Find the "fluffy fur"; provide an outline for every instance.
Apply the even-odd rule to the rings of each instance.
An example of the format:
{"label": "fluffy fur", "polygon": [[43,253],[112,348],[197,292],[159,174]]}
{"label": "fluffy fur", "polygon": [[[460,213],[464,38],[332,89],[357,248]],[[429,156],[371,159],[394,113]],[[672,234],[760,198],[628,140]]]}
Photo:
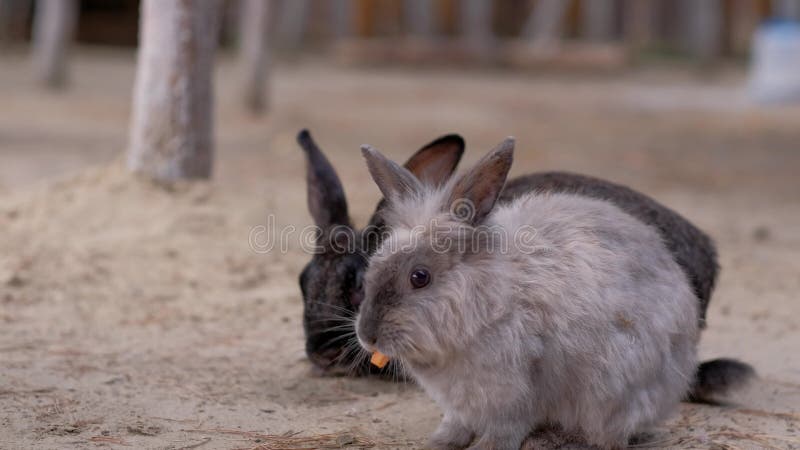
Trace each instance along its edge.
{"label": "fluffy fur", "polygon": [[[366,295],[357,319],[358,339],[366,349],[376,349],[403,362],[422,387],[444,410],[444,419],[429,441],[432,448],[518,449],[526,435],[542,423],[557,423],[567,430],[582,433],[590,443],[606,448],[624,447],[632,434],[664,419],[688,391],[696,366],[698,302],[686,277],[656,232],[610,203],[567,194],[522,195],[511,203],[492,207],[510,166],[511,149],[506,145],[490,153],[473,170],[439,188],[417,184],[409,192],[406,174],[375,151],[364,151],[371,171],[389,199],[384,216],[392,231],[371,259],[365,278]],[[478,221],[454,217],[449,210],[456,192],[477,208],[469,218],[484,217]],[[416,290],[409,284],[409,274],[422,266],[431,272],[430,285]],[[504,247],[482,233],[486,229],[504,232],[512,245]],[[524,248],[514,244],[519,229],[528,233]]]}
{"label": "fluffy fur", "polygon": [[701,329],[706,326],[706,313],[719,270],[717,259],[717,253],[713,240],[705,233],[679,214],[644,194],[622,185],[584,175],[561,172],[544,172],[525,175],[509,180],[503,191],[500,201],[510,200],[534,191],[542,193],[551,192],[569,193],[592,198],[609,201],[643,222],[657,228],[665,244],[687,276],[700,303],[698,310]]}
{"label": "fluffy fur", "polygon": [[757,376],[752,366],[734,359],[724,358],[701,362],[698,367],[695,378],[688,400],[696,403],[719,404],[719,396],[723,396],[729,392],[742,388]]}

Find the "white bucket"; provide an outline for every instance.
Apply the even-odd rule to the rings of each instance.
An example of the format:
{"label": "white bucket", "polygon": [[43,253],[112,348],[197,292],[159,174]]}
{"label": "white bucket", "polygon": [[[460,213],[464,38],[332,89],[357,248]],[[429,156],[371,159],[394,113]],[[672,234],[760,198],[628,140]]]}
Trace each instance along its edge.
{"label": "white bucket", "polygon": [[769,22],[761,26],[755,35],[753,46],[749,89],[751,94],[756,101],[767,103],[777,103],[800,102],[800,23],[794,21],[783,20]]}

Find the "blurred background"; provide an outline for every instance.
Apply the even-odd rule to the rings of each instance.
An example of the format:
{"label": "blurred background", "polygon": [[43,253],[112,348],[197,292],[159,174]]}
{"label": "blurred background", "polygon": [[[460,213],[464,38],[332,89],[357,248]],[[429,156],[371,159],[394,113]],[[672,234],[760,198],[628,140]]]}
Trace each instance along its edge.
{"label": "blurred background", "polygon": [[[463,79],[491,79],[501,85],[519,81],[520,97],[551,82],[604,95],[592,82],[624,89],[617,101],[648,110],[685,108],[711,112],[751,110],[773,115],[774,110],[758,106],[792,104],[800,99],[800,28],[800,2],[792,0],[504,0],[494,1],[472,0],[220,0],[191,6],[208,10],[209,21],[201,32],[211,40],[209,54],[216,56],[216,95],[207,96],[220,106],[209,105],[221,124],[209,123],[208,139],[212,145],[225,136],[228,103],[239,120],[261,120],[265,126],[276,126],[292,104],[293,82],[304,76],[320,77],[302,89],[321,89],[327,94],[344,93],[358,77],[383,73],[413,81],[454,100],[445,90]],[[132,112],[135,56],[141,22],[139,2],[131,0],[3,0],[0,4],[1,85],[6,125],[18,134],[49,135],[67,118],[55,111],[59,124],[45,125],[47,112],[63,104],[71,113],[73,132],[59,143],[58,153],[29,139],[4,138],[2,159],[7,160],[21,146],[28,146],[23,163],[6,161],[0,169],[0,186],[16,184],[48,174],[64,173],[96,158],[116,155],[127,148],[126,115]],[[398,95],[419,110],[405,117],[437,112],[443,124],[435,129],[467,133],[464,122],[447,120],[448,106],[423,93],[413,91]],[[85,135],[74,131],[85,111],[101,105],[116,109],[115,124]],[[310,114],[326,105],[331,98],[317,94],[300,114]],[[392,96],[402,84],[377,76],[370,79],[388,83],[382,94]],[[398,105],[387,98],[375,98],[369,107],[386,106],[388,115]],[[38,121],[31,121],[13,106],[33,107]],[[360,110],[357,104],[335,106],[343,115]],[[17,166],[38,163],[39,156],[48,160],[27,172]],[[590,100],[584,95],[570,95],[555,103],[563,105],[571,99]],[[449,77],[455,83],[437,89],[435,83]],[[348,96],[366,100],[368,88]],[[365,138],[373,136],[367,128],[358,132]],[[527,114],[542,114],[542,108],[531,108]]]}
{"label": "blurred background", "polygon": [[658,448],[791,448],[796,445],[800,381],[800,301],[800,0],[143,0],[0,0],[0,424],[0,448],[89,448],[125,445],[143,448],[267,448],[264,435],[335,435],[339,446],[418,448],[438,420],[438,410],[415,387],[370,380],[315,377],[305,356],[298,275],[309,259],[289,232],[286,251],[256,252],[251,232],[265,225],[284,231],[312,224],[306,208],[305,162],[294,136],[308,127],[342,179],[354,224],[365,225],[379,196],[357,149],[367,142],[399,161],[442,134],[459,133],[467,140],[465,167],[509,134],[518,138],[513,174],[560,169],[597,176],[633,187],[681,213],[717,240],[722,268],[700,347],[702,358],[737,357],[756,366],[762,381],[731,410],[688,404],[657,434]]}

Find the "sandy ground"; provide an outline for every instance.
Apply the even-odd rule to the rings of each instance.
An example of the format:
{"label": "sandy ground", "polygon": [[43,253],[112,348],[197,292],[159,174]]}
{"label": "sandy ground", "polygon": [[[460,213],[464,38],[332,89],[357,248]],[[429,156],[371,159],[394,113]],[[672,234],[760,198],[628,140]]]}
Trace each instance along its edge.
{"label": "sandy ground", "polygon": [[[359,156],[358,145],[368,141],[399,160],[441,133],[456,131],[467,137],[469,163],[507,134],[519,139],[515,173],[558,168],[598,175],[642,189],[689,217],[718,240],[723,269],[701,344],[702,357],[730,356],[752,362],[761,379],[725,407],[685,405],[640,448],[800,448],[800,143],[800,109],[752,107],[743,93],[744,74],[729,71],[709,77],[680,72],[646,71],[602,78],[465,71],[413,73],[396,69],[347,69],[313,61],[279,68],[274,77],[273,115],[255,120],[239,110],[234,66],[224,57],[218,76],[218,169],[213,183],[186,183],[168,191],[131,176],[122,169],[133,72],[133,55],[84,50],[77,56],[72,90],[61,94],[44,93],[32,86],[26,60],[10,54],[0,58],[0,403],[0,448],[260,448],[283,448],[267,436],[294,433],[307,437],[333,433],[334,447],[418,448],[435,426],[441,413],[416,387],[372,379],[315,378],[304,355],[298,273],[308,258],[294,244],[285,252],[256,253],[249,244],[250,232],[274,214],[277,226],[307,226],[302,155],[292,140],[299,127],[310,127],[343,176],[355,222],[364,224],[378,195]],[[526,448],[558,447],[560,438],[529,440]]]}

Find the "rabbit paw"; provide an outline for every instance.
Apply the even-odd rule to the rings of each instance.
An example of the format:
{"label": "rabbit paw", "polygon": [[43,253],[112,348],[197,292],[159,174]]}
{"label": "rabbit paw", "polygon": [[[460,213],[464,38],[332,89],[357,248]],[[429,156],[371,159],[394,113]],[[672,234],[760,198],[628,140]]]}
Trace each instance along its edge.
{"label": "rabbit paw", "polygon": [[457,421],[450,419],[446,417],[440,424],[436,431],[429,438],[426,448],[432,450],[459,450],[465,448],[473,440],[474,434],[466,427]]}

